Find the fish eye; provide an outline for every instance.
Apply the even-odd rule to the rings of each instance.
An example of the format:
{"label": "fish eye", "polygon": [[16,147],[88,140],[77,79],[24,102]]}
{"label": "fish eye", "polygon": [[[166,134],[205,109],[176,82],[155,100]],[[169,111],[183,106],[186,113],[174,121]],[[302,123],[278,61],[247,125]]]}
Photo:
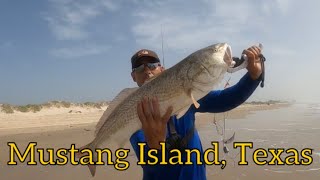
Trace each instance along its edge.
{"label": "fish eye", "polygon": [[215,47],[214,52],[218,52],[218,49],[216,48]]}

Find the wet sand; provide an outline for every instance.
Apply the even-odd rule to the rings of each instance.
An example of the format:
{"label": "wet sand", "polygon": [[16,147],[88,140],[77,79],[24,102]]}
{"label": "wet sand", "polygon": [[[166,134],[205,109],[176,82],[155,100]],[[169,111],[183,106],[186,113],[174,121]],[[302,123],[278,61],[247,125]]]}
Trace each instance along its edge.
{"label": "wet sand", "polygon": [[[227,145],[230,151],[228,155],[224,154],[220,145],[220,159],[226,159],[228,164],[225,169],[221,170],[220,166],[207,166],[207,174],[208,179],[293,179],[319,179],[320,175],[320,143],[319,139],[320,135],[320,104],[314,105],[296,104],[289,107],[280,108],[271,110],[254,112],[248,115],[244,118],[226,121],[226,138],[230,137],[235,132],[235,137],[234,142],[253,142],[253,149],[247,148],[247,160],[249,165],[240,165],[236,164],[240,161],[240,148],[234,148],[232,143]],[[300,156],[303,149],[308,148],[313,149],[311,156],[313,160],[310,165],[256,165],[253,160],[253,151],[260,148],[267,149],[284,149],[284,151],[294,148],[300,153],[299,158],[300,162],[305,159]],[[212,124],[198,129],[203,143],[204,149],[211,147],[209,142],[220,140],[221,136],[216,132],[216,126]],[[294,153],[284,153],[280,155],[282,162]],[[261,158],[270,162],[274,156],[268,151],[268,158]]]}
{"label": "wet sand", "polygon": [[[294,148],[299,149],[309,147],[315,149],[315,153],[320,152],[320,144],[318,138],[320,135],[320,110],[298,105],[293,106],[279,105],[264,105],[258,106],[246,105],[238,108],[228,113],[226,124],[226,137],[230,136],[234,132],[236,132],[235,141],[251,141],[254,145],[253,150],[259,147],[268,148],[273,147]],[[88,142],[92,139],[96,119],[103,113],[101,111],[70,115],[68,114],[69,119],[82,117],[81,123],[77,123],[61,124],[57,123],[59,118],[62,118],[64,113],[52,115],[57,121],[47,126],[23,128],[23,119],[20,119],[20,127],[16,129],[10,128],[2,128],[0,134],[0,179],[49,179],[92,179],[87,167],[81,165],[73,166],[69,164],[61,166],[45,166],[43,165],[31,166],[18,162],[18,165],[8,166],[7,162],[9,159],[9,148],[6,142],[15,142],[22,152],[29,142],[37,142],[37,148],[70,148],[70,144],[74,144],[78,147]],[[320,160],[319,155],[313,153],[314,161],[310,166],[295,166],[291,167],[283,166],[258,166],[249,161],[249,166],[237,166],[233,167],[232,160],[227,158],[227,167],[222,171],[219,166],[207,166],[207,173],[208,179],[255,179],[258,177],[262,179],[275,179],[292,178],[318,179],[320,175],[319,164]],[[125,147],[130,149],[130,155],[126,158],[130,163],[130,167],[124,171],[116,171],[112,165],[98,167],[95,179],[141,179],[142,175],[141,167],[136,165],[137,159],[129,143]],[[218,135],[212,122],[213,118],[213,114],[199,114],[197,117],[197,127],[205,149],[211,147],[210,142],[219,140],[221,136]],[[232,149],[232,145],[228,145],[230,153],[237,153],[239,149]],[[215,119],[222,119],[223,114],[217,114]],[[41,117],[50,120],[49,115]],[[0,121],[4,123],[2,115]],[[217,123],[223,125],[222,120]],[[252,153],[252,150],[248,150],[248,154]],[[219,154],[223,159],[223,153]]]}

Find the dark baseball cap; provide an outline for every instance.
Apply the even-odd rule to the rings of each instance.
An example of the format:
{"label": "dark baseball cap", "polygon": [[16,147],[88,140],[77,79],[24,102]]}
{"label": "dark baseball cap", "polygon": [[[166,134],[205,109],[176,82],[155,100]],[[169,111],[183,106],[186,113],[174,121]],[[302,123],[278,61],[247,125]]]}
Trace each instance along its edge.
{"label": "dark baseball cap", "polygon": [[143,59],[141,58],[144,57],[149,57],[153,58],[154,61],[152,62],[160,62],[160,60],[158,56],[154,51],[147,49],[142,49],[138,51],[132,56],[131,60],[132,68],[136,68],[139,64],[140,66],[139,60]]}

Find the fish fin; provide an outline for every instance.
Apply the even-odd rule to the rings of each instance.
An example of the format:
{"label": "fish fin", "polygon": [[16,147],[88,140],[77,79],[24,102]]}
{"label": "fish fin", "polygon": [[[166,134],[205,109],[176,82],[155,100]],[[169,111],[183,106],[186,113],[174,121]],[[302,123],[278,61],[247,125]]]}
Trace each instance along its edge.
{"label": "fish fin", "polygon": [[99,131],[99,130],[103,125],[106,120],[117,106],[126,98],[131,94],[137,90],[139,88],[137,87],[133,88],[126,88],[121,91],[112,101],[108,106],[108,107],[103,114],[99,120],[96,126],[95,134],[96,136]]}
{"label": "fish fin", "polygon": [[[90,152],[95,152],[93,148],[91,143],[88,144],[79,148],[79,151],[75,153],[75,156],[80,159],[82,157],[88,155],[85,153],[81,153],[81,151],[85,149],[89,149],[92,151]],[[93,177],[95,176],[96,170],[96,165],[94,164],[90,164],[88,163],[87,165],[92,176]],[[96,154],[94,153],[92,153],[93,158],[92,156],[94,162],[98,161],[97,160]]]}
{"label": "fish fin", "polygon": [[189,95],[192,101],[192,102],[197,109],[201,106],[200,105],[195,99],[193,95],[192,91],[190,91]]}
{"label": "fish fin", "polygon": [[185,106],[187,107],[181,108],[176,114],[178,115],[176,116],[178,120],[180,118],[188,111],[189,107],[190,106]]}

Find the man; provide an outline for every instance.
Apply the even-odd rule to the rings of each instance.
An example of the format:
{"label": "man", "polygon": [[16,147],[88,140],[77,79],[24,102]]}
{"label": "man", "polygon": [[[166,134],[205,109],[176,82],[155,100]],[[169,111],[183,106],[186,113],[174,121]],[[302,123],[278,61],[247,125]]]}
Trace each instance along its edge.
{"label": "man", "polygon": [[[249,98],[259,84],[261,79],[262,69],[259,58],[261,51],[256,45],[244,50],[243,53],[247,55],[248,59],[247,73],[243,76],[237,84],[231,87],[221,90],[212,91],[198,101],[201,105],[198,109],[191,105],[187,112],[179,120],[174,116],[170,117],[172,110],[170,106],[166,113],[162,118],[159,114],[159,105],[156,98],[149,99],[145,98],[138,103],[137,110],[139,118],[142,124],[142,130],[137,131],[131,136],[130,141],[137,156],[140,160],[140,148],[138,145],[139,142],[146,142],[147,145],[145,149],[144,159],[149,160],[146,151],[150,149],[156,149],[161,150],[160,142],[171,142],[173,138],[178,136],[187,140],[186,147],[180,148],[198,149],[203,156],[202,145],[197,130],[194,129],[195,113],[199,112],[202,113],[206,112],[217,113],[228,111],[240,105]],[[206,179],[205,163],[202,165],[197,165],[195,156],[191,156],[192,165],[142,165],[144,179],[181,179],[185,180],[190,179]],[[164,67],[161,66],[160,61],[156,53],[147,49],[142,49],[133,55],[131,59],[132,67],[132,78],[140,87],[148,79],[164,71]],[[162,154],[158,152],[158,157]]]}

